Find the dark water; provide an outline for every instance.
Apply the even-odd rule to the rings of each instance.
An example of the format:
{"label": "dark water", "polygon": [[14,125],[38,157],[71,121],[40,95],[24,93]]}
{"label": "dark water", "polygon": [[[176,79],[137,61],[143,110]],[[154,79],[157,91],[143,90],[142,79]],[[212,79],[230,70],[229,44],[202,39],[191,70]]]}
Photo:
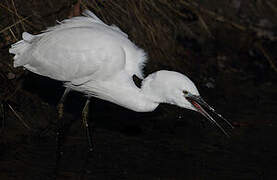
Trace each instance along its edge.
{"label": "dark water", "polygon": [[[90,120],[94,122],[96,127],[93,136],[95,147],[94,151],[88,158],[87,151],[87,143],[84,129],[81,124],[80,117],[82,108],[86,99],[77,93],[71,93],[66,102],[65,116],[66,124],[70,127],[66,135],[64,150],[57,179],[190,179],[275,179],[277,175],[276,163],[277,159],[276,150],[276,111],[277,103],[274,89],[276,85],[272,84],[263,84],[257,85],[249,83],[237,83],[235,89],[233,84],[229,84],[229,88],[213,89],[201,89],[202,95],[235,125],[235,129],[230,132],[232,138],[228,138],[213,125],[205,121],[200,114],[168,105],[160,105],[156,111],[151,113],[136,113],[100,100],[93,99],[90,110]],[[34,97],[22,96],[18,97],[18,104],[13,104],[16,109],[32,127],[34,131],[30,132],[16,119],[13,113],[8,112],[5,128],[1,133],[0,158],[0,179],[10,180],[19,179],[53,179],[53,174],[55,167],[55,127],[56,115],[55,106],[64,89],[57,82],[32,75],[25,80],[24,87],[27,92],[32,93]],[[53,122],[49,131],[43,131]],[[182,118],[178,118],[180,114]]]}

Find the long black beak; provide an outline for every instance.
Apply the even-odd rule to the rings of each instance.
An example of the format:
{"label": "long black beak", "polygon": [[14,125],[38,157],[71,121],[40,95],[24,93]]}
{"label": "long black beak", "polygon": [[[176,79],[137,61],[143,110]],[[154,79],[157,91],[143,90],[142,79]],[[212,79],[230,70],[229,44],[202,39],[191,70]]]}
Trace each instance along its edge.
{"label": "long black beak", "polygon": [[200,113],[210,121],[210,122],[215,124],[226,136],[230,137],[230,135],[225,131],[223,127],[214,120],[214,118],[209,115],[201,106],[201,105],[211,111],[215,114],[220,118],[224,120],[231,128],[234,128],[230,122],[221,115],[214,110],[216,109],[213,108],[207,103],[199,96],[197,96],[189,94],[190,95],[185,96],[185,97],[197,110]]}

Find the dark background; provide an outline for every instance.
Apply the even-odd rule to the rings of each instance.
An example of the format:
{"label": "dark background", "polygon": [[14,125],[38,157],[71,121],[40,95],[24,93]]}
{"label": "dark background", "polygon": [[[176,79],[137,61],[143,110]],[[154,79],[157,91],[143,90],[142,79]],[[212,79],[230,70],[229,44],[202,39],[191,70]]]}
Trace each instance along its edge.
{"label": "dark background", "polygon": [[[83,95],[75,92],[71,93],[65,103],[66,137],[64,152],[56,179],[220,179],[277,179],[276,159],[277,111],[276,61],[277,3],[273,0],[219,0],[178,0],[174,1],[164,0],[98,1],[88,0],[81,3],[81,9],[89,8],[108,24],[115,24],[128,34],[130,39],[149,54],[149,61],[144,69],[146,75],[161,69],[173,70],[186,74],[194,81],[200,92],[201,96],[236,126],[231,132],[231,138],[228,138],[213,125],[209,123],[198,113],[162,103],[153,113],[136,113],[97,99],[92,99],[90,111],[90,119],[95,124],[94,137],[95,149],[91,157],[87,157],[87,143],[84,129],[81,123],[81,112],[85,102]],[[25,179],[52,179],[55,170],[56,146],[55,133],[57,117],[56,106],[64,90],[60,82],[36,75],[20,68],[12,68],[12,56],[8,52],[9,45],[21,39],[21,32],[26,31],[36,34],[60,20],[79,14],[74,1],[58,0],[31,0],[27,1],[13,0],[0,1],[0,82],[1,118],[5,116],[5,121],[1,121],[0,148],[0,180]],[[25,122],[29,128],[24,127]]]}

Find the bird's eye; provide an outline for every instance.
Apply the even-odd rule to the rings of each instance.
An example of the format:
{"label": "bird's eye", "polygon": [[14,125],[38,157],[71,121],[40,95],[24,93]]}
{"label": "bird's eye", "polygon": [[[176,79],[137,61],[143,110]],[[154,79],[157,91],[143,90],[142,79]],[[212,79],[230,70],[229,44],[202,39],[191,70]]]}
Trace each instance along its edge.
{"label": "bird's eye", "polygon": [[184,95],[188,95],[189,93],[189,92],[185,90],[183,91]]}

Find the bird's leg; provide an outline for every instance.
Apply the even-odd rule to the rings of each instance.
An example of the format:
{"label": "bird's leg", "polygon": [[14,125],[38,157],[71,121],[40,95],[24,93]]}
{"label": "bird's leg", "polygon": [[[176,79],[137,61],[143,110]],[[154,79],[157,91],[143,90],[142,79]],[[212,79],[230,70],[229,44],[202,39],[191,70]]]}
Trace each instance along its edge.
{"label": "bird's leg", "polygon": [[64,124],[63,120],[64,108],[64,102],[70,90],[69,88],[66,88],[57,106],[58,114],[57,130],[56,134],[57,150],[58,155],[59,153],[58,158],[61,154],[62,156],[61,147],[61,141],[63,137],[63,128]]}
{"label": "bird's leg", "polygon": [[84,125],[86,129],[86,133],[88,142],[88,151],[89,153],[93,151],[93,145],[92,140],[91,127],[88,120],[89,107],[90,99],[87,99],[87,100],[82,112],[82,119],[83,125]]}
{"label": "bird's leg", "polygon": [[58,119],[62,119],[64,111],[64,102],[70,90],[70,88],[66,88],[57,106],[58,112]]}
{"label": "bird's leg", "polygon": [[69,88],[66,88],[57,106],[58,116],[57,124],[56,137],[56,163],[55,174],[57,174],[60,160],[63,153],[62,148],[62,142],[64,138],[63,133],[64,124],[63,120],[64,108],[64,102],[70,90]]}
{"label": "bird's leg", "polygon": [[86,174],[88,172],[86,168],[89,163],[89,160],[92,154],[90,153],[93,151],[94,147],[93,146],[92,135],[92,131],[93,125],[92,127],[88,120],[89,114],[89,107],[90,99],[87,99],[87,100],[82,112],[82,122],[85,128],[86,128],[86,132],[88,143],[88,153],[86,154],[84,163],[81,170],[82,174],[81,175],[81,179],[83,179],[84,174]]}

